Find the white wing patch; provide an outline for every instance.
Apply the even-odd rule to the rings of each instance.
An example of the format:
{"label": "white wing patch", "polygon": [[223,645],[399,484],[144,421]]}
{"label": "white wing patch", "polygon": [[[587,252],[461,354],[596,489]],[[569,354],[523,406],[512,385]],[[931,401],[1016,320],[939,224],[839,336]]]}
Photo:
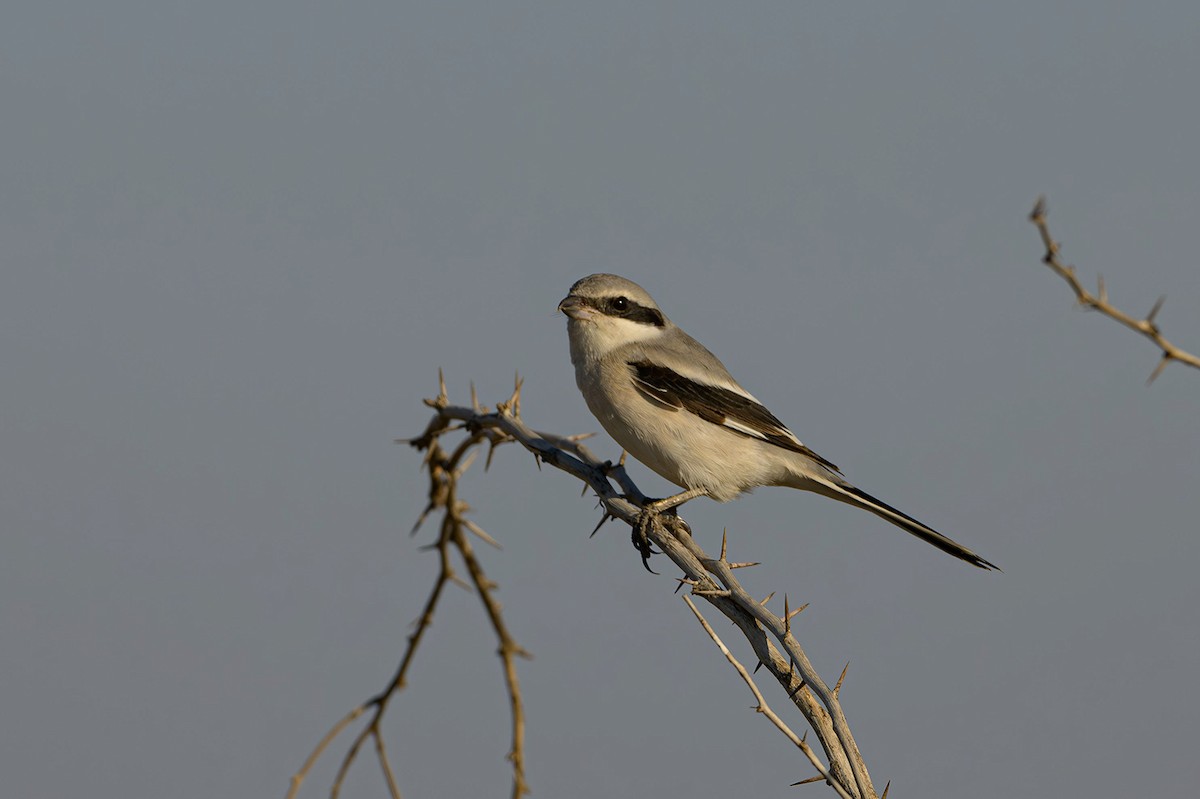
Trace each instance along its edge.
{"label": "white wing patch", "polygon": [[708,422],[736,433],[807,456],[837,473],[837,467],[801,443],[796,436],[760,403],[745,391],[695,380],[664,366],[648,361],[629,362],[633,386],[649,401],[671,410],[689,412]]}
{"label": "white wing patch", "polygon": [[750,426],[727,416],[722,424],[738,433],[770,442],[767,433],[788,438],[799,446],[804,446],[800,441],[790,430],[783,426],[775,427],[765,430]]}

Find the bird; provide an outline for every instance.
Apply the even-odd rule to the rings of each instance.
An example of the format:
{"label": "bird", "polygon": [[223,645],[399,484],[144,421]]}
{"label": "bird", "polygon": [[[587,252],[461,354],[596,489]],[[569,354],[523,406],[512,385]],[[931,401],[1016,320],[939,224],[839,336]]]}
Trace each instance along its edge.
{"label": "bird", "polygon": [[[717,357],[668,318],[647,291],[633,281],[614,274],[598,273],[577,280],[556,309],[567,317],[569,349],[577,384],[589,409],[612,438],[634,458],[685,491],[644,505],[643,515],[662,513],[703,495],[722,503],[760,486],[783,486],[816,493],[870,512],[947,553],[984,570],[999,570],[997,566],[969,549],[851,484],[836,465],[809,448],[752,394],[740,385]],[[643,534],[641,544],[635,527],[634,538],[645,564],[651,552]]]}

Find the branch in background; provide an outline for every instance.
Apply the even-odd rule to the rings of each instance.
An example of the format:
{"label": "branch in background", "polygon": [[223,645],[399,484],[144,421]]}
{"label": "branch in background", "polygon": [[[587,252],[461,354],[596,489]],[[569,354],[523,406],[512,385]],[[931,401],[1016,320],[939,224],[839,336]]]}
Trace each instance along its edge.
{"label": "branch in background", "polygon": [[1140,333],[1154,343],[1162,353],[1158,364],[1148,379],[1147,384],[1152,383],[1169,363],[1176,361],[1200,370],[1200,358],[1175,346],[1163,337],[1155,319],[1165,300],[1165,296],[1161,297],[1146,316],[1140,320],[1109,305],[1106,287],[1102,277],[1098,278],[1098,289],[1095,295],[1086,290],[1078,279],[1074,266],[1064,266],[1058,258],[1060,246],[1050,235],[1046,221],[1047,213],[1045,196],[1038,198],[1030,215],[1030,221],[1037,227],[1045,248],[1044,263],[1065,280],[1075,293],[1079,304],[1088,310],[1095,310]]}
{"label": "branch in background", "polygon": [[[333,796],[363,740],[374,737],[393,798],[399,795],[383,752],[379,721],[388,699],[404,685],[404,674],[446,582],[455,579],[448,563],[451,545],[462,555],[499,638],[513,714],[513,798],[526,791],[523,761],[524,723],[512,654],[520,654],[499,617],[499,608],[490,598],[493,586],[483,575],[466,542],[465,530],[486,536],[463,517],[468,506],[456,498],[457,482],[475,447],[487,442],[489,464],[493,448],[513,440],[532,453],[538,464],[545,463],[580,479],[598,498],[604,512],[601,522],[616,518],[635,527],[646,498],[626,472],[623,459],[616,464],[600,460],[581,443],[586,436],[561,436],[534,431],[520,418],[520,380],[513,393],[492,412],[478,404],[473,387],[471,407],[450,405],[443,380],[438,397],[425,402],[436,412],[423,433],[408,443],[425,452],[431,478],[430,501],[421,519],[437,507],[447,510],[437,546],[443,568],[391,686],[383,693],[352,711],[328,732],[293,779],[291,799],[312,766],[333,739],[365,711],[375,709],[373,720],[352,744],[334,785]],[[878,798],[839,701],[841,678],[832,689],[820,676],[792,632],[792,618],[807,606],[791,609],[785,596],[783,617],[766,609],[767,600],[755,600],[733,575],[735,569],[757,564],[728,561],[724,539],[719,557],[713,558],[694,542],[688,524],[676,515],[655,516],[646,533],[654,545],[684,572],[680,582],[731,620],[747,639],[759,661],[772,674],[813,730],[829,764],[826,768],[804,739],[788,735],[814,763],[820,780],[827,781],[841,796],[855,799]],[[468,436],[446,457],[439,443],[443,436],[464,430]],[[778,719],[749,681],[760,701],[760,711]],[[791,731],[779,720],[785,735]]]}

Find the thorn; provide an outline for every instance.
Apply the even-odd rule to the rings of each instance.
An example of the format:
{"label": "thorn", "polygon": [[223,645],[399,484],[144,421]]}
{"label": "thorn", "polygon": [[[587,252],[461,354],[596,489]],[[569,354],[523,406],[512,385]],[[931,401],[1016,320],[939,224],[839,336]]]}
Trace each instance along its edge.
{"label": "thorn", "polygon": [[806,687],[806,682],[802,680],[797,688],[790,692],[788,696],[789,700],[794,700],[797,695]]}
{"label": "thorn", "polygon": [[586,495],[587,492],[591,485],[584,480],[583,487],[581,494],[581,498]]}
{"label": "thorn", "polygon": [[806,743],[807,741],[808,730],[805,730],[802,736],[801,741],[802,743]]}
{"label": "thorn", "polygon": [[415,536],[418,531],[428,516],[434,508],[433,502],[430,502],[422,512],[410,531],[410,536]]}
{"label": "thorn", "polygon": [[472,586],[454,573],[452,571],[448,576],[449,580],[469,593],[474,593],[474,590]]}
{"label": "thorn", "polygon": [[765,606],[774,596],[776,592],[771,592],[769,595],[759,602],[759,606]]}
{"label": "thorn", "polygon": [[723,531],[722,541],[720,554],[718,562],[726,562],[727,542],[727,527]]}
{"label": "thorn", "polygon": [[470,390],[470,394],[472,407],[477,413],[482,411],[479,403],[476,388],[473,380],[469,382]]}
{"label": "thorn", "polygon": [[538,453],[534,453],[533,456],[539,472],[541,471],[542,467],[542,461],[541,457]]}
{"label": "thorn", "polygon": [[444,378],[443,370],[440,366],[438,370],[439,382],[439,393],[438,400],[442,405],[443,407],[448,404],[448,395]]}
{"label": "thorn", "polygon": [[1036,224],[1047,215],[1046,199],[1044,195],[1039,195],[1031,212],[1029,217],[1030,221]]}
{"label": "thorn", "polygon": [[624,467],[626,463],[627,453],[623,448],[618,461],[618,467]]}
{"label": "thorn", "polygon": [[822,775],[818,774],[818,775],[791,784],[791,787],[795,787],[820,781],[824,781],[825,779]]}
{"label": "thorn", "polygon": [[1154,321],[1156,316],[1161,309],[1167,296],[1162,295],[1156,302],[1146,317],[1146,322],[1152,326],[1156,325]]}
{"label": "thorn", "polygon": [[486,456],[484,468],[485,472],[489,471],[497,445],[497,440],[489,438],[489,446],[487,456]]}
{"label": "thorn", "polygon": [[616,518],[606,511],[605,511],[600,521],[589,535],[591,539],[607,521]]}
{"label": "thorn", "polygon": [[1158,364],[1147,380],[1146,383],[1147,386],[1151,385],[1157,378],[1174,357],[1170,352],[1164,351],[1162,356]]}
{"label": "thorn", "polygon": [[756,674],[762,667],[764,665],[762,661],[760,660],[753,670],[751,674]]}
{"label": "thorn", "polygon": [[518,373],[515,373],[514,382],[514,389],[507,404],[513,416],[520,417],[520,394],[523,382]]}
{"label": "thorn", "polygon": [[1098,293],[1098,303],[1107,303],[1107,291],[1104,279],[1102,275],[1098,275],[1097,279]]}
{"label": "thorn", "polygon": [[789,601],[788,596],[785,592],[784,603],[784,610],[785,614],[784,619],[785,635],[790,634],[790,622],[792,615],[789,610]]}
{"label": "thorn", "polygon": [[835,697],[837,697],[843,684],[849,666],[849,662],[847,662],[832,692]]}
{"label": "thorn", "polygon": [[468,519],[463,519],[462,522],[467,529],[478,537],[498,550],[503,549],[500,543],[475,523]]}
{"label": "thorn", "polygon": [[695,586],[699,585],[699,581],[686,577],[682,577],[680,578],[674,578],[677,580],[678,584],[673,593],[677,593],[684,585]]}
{"label": "thorn", "polygon": [[788,620],[798,615],[802,612],[808,607],[810,603],[805,603],[805,604],[790,612],[787,616]]}
{"label": "thorn", "polygon": [[887,796],[890,789],[890,779],[885,786],[885,788],[880,798],[881,799],[886,799]]}
{"label": "thorn", "polygon": [[734,563],[729,563],[727,568],[734,569],[747,568],[756,566],[761,564],[761,562],[738,562]]}

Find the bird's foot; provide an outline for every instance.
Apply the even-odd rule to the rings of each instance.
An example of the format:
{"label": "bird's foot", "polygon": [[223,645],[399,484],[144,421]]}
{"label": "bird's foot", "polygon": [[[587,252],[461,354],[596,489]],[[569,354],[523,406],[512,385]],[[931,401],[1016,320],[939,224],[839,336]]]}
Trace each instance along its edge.
{"label": "bird's foot", "polygon": [[652,547],[649,537],[649,533],[660,512],[651,508],[643,508],[633,526],[631,538],[633,544],[640,554],[644,568],[652,574],[659,574],[648,566],[649,556],[662,553]]}
{"label": "bird's foot", "polygon": [[648,534],[653,524],[658,522],[659,517],[665,514],[672,518],[671,524],[666,529],[673,534],[681,530],[690,536],[691,530],[687,523],[678,518],[677,507],[689,500],[707,493],[704,488],[693,488],[678,494],[662,499],[643,498],[642,507],[633,529],[632,540],[642,557],[644,567],[649,571],[656,574],[647,564],[651,554],[661,554],[651,547]]}
{"label": "bird's foot", "polygon": [[649,537],[649,532],[656,521],[663,515],[670,516],[690,535],[690,528],[678,519],[675,506],[660,510],[659,505],[663,500],[655,500],[647,498],[633,527],[631,539],[633,544],[640,554],[645,568],[652,573],[659,574],[649,567],[648,562],[651,555],[662,553],[652,547]]}

